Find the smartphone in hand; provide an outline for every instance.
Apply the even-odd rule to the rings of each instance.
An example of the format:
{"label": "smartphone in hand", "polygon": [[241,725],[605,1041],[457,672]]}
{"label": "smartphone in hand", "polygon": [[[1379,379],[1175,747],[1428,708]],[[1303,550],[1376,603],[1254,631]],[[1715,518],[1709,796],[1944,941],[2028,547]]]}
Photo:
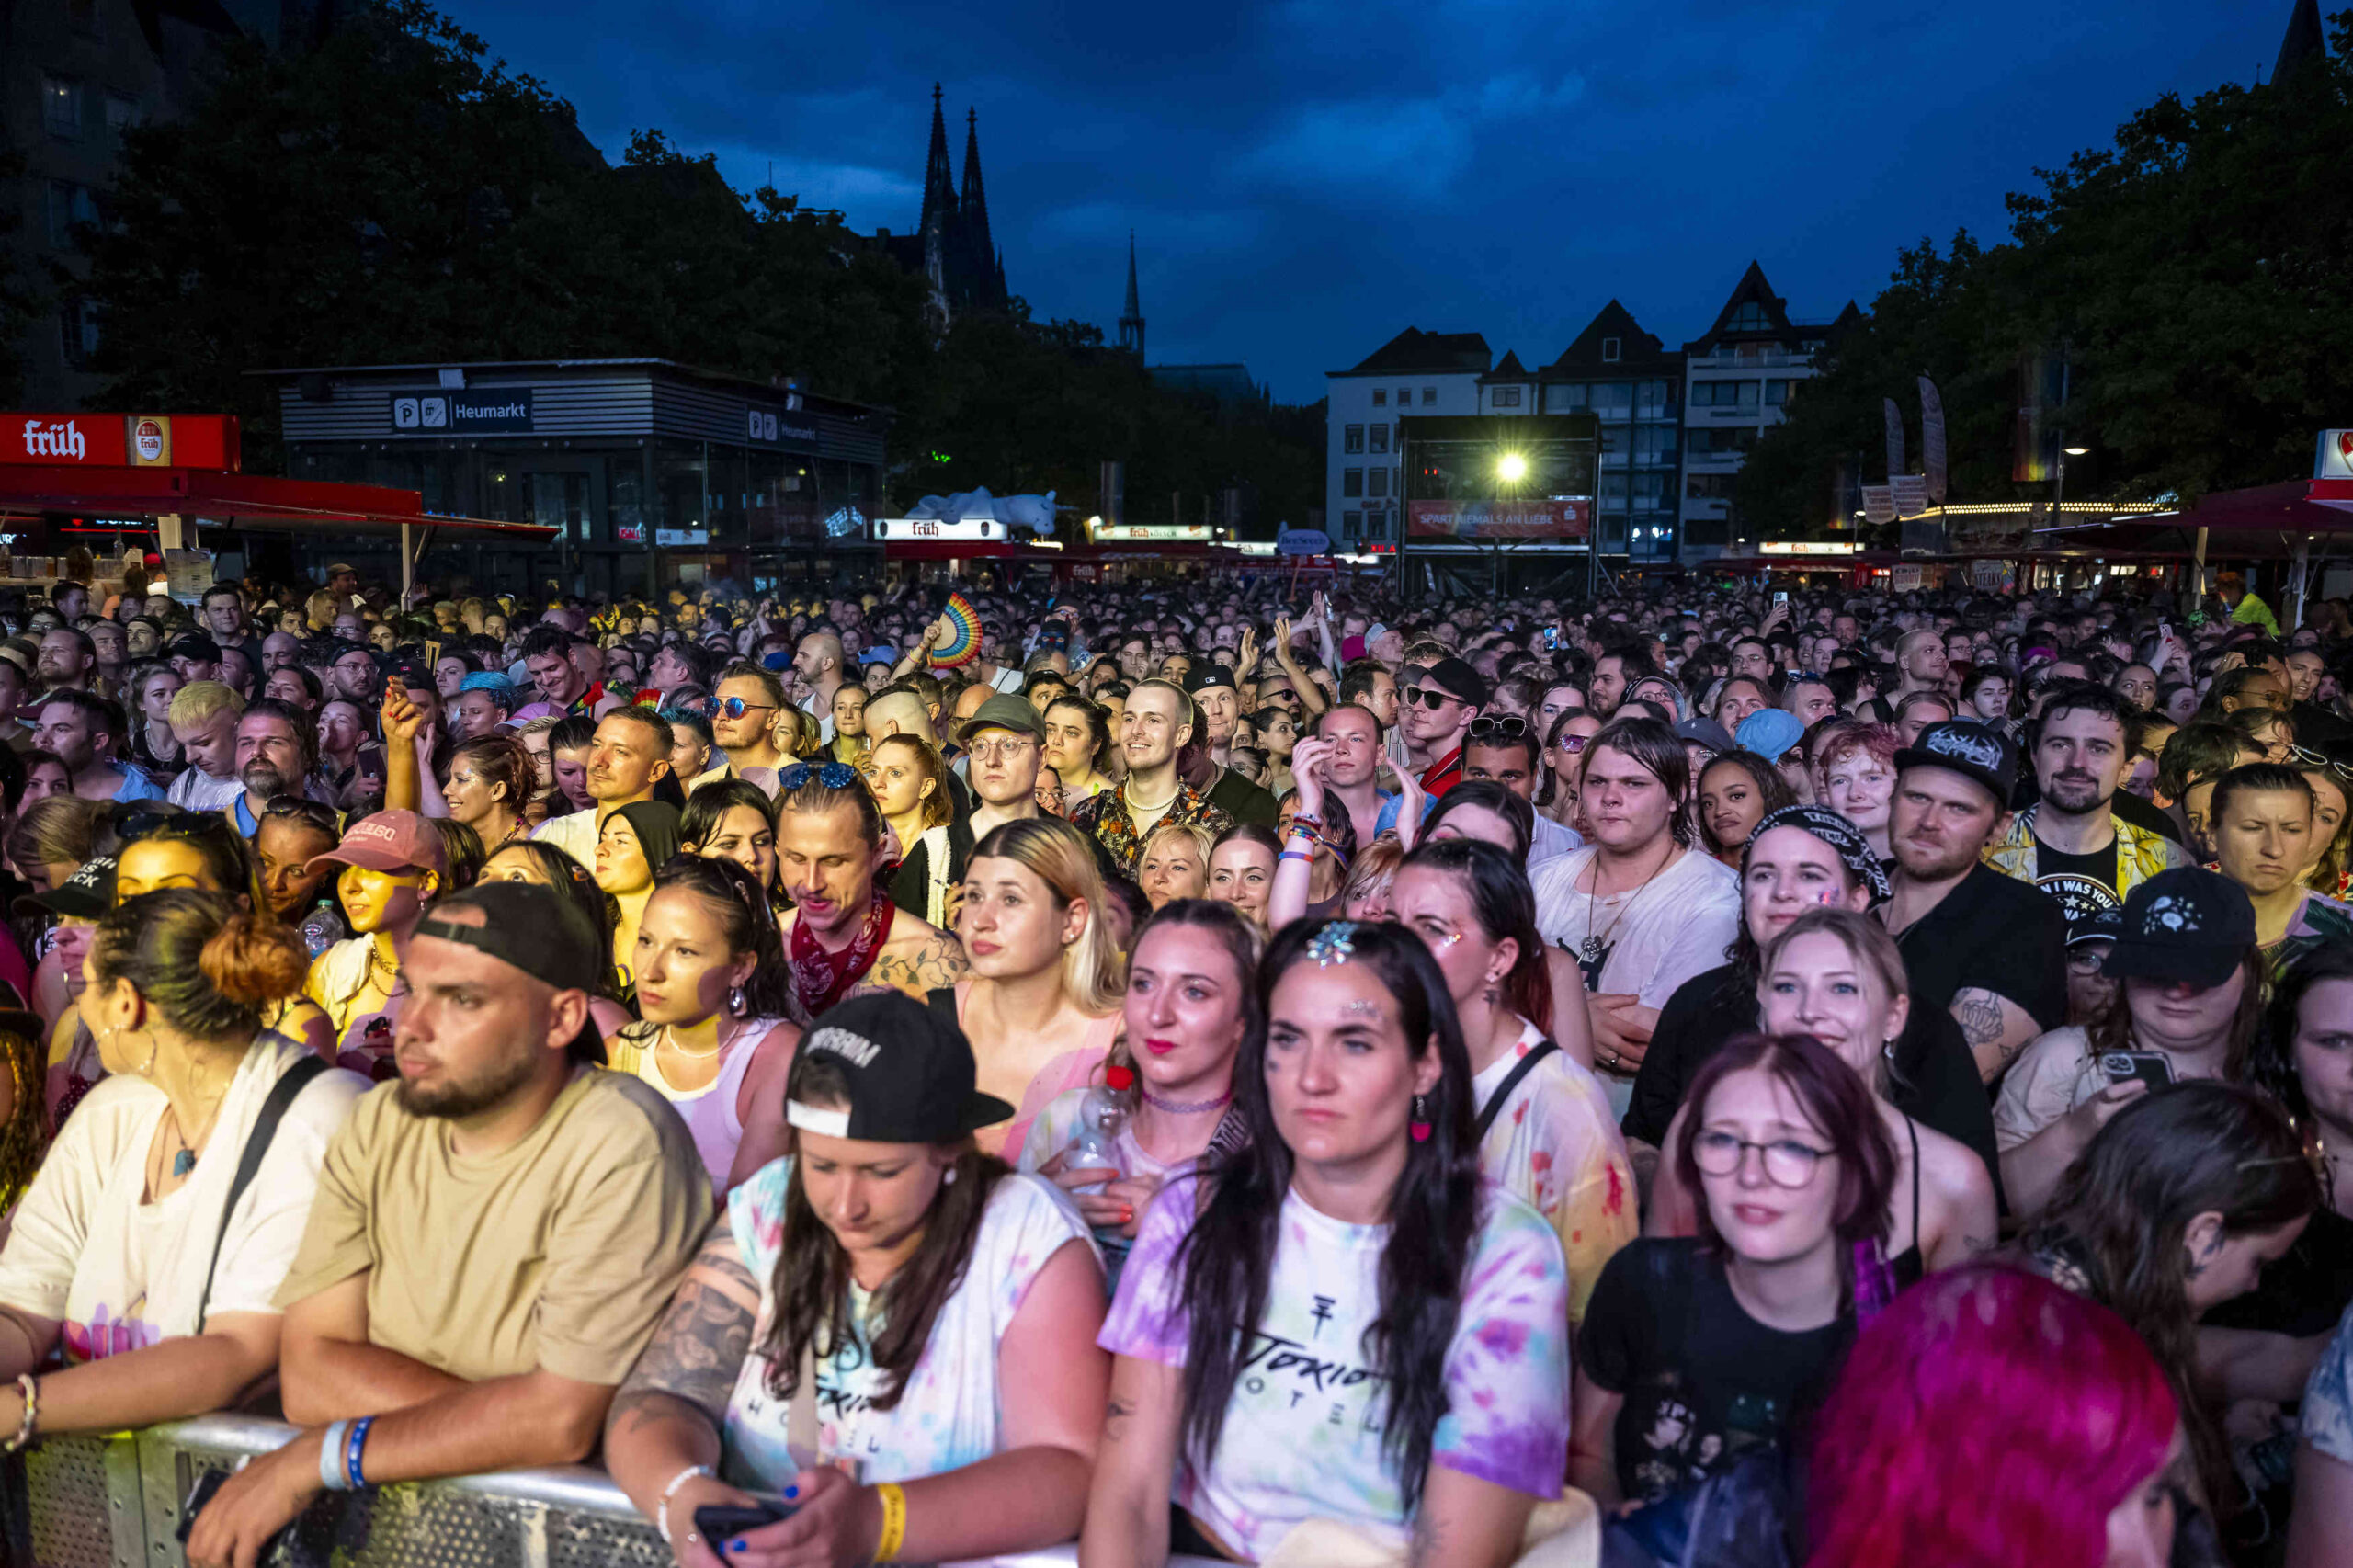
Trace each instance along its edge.
{"label": "smartphone in hand", "polygon": [[721,1504],[708,1505],[694,1509],[695,1530],[716,1551],[723,1551],[724,1543],[754,1529],[790,1517],[796,1510],[794,1506],[774,1498],[756,1497],[752,1506]]}
{"label": "smartphone in hand", "polygon": [[2139,1078],[2152,1092],[2175,1085],[2176,1079],[2171,1060],[2160,1051],[2112,1051],[2101,1054],[2100,1065],[2103,1074],[2113,1084]]}

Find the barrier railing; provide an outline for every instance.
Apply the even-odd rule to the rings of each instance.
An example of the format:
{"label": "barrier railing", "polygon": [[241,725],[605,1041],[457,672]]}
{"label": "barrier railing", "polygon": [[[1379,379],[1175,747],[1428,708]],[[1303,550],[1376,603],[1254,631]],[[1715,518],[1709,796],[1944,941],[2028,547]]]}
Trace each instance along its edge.
{"label": "barrier railing", "polygon": [[[19,1568],[186,1568],[178,1537],[184,1500],[206,1470],[232,1470],[240,1459],[272,1451],[294,1436],[294,1428],[271,1421],[216,1415],[108,1437],[46,1438],[0,1468],[0,1562]],[[655,1531],[600,1468],[572,1466],[518,1471],[374,1489],[364,1496],[366,1532],[352,1532],[333,1557],[338,1568],[666,1568],[673,1559]],[[1011,1554],[963,1568],[1067,1568],[1075,1563],[1074,1549]]]}

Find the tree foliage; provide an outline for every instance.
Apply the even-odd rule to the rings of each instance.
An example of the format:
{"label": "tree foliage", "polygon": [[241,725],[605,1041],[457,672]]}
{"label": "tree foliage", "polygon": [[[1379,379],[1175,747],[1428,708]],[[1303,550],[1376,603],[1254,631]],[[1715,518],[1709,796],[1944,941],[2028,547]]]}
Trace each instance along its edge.
{"label": "tree foliage", "polygon": [[1930,241],[1901,252],[1890,282],[1863,323],[1831,345],[1828,369],[1806,384],[1786,424],[1766,436],[1742,474],[1737,497],[1745,523],[1760,536],[1815,530],[1830,513],[1832,479],[1843,459],[1879,479],[1882,397],[1895,396],[1917,431],[1914,377],[1927,372],[1946,404],[1954,500],[2003,501],[2029,494],[2009,479],[2023,356],[2064,353],[2071,369],[2067,437],[2094,449],[2068,466],[2070,497],[2142,499],[2267,483],[2304,472],[2314,432],[2353,414],[2353,192],[2342,178],[2343,149],[2353,145],[2353,13],[2335,18],[2336,52],[2269,85],[2220,86],[2188,102],[2170,94],[2131,117],[2110,147],[2077,153],[2057,170],[2036,170],[2039,189],[2008,198],[2009,239],[1988,248],[1960,233],[1941,254]]}
{"label": "tree foliage", "polygon": [[131,131],[102,231],[88,236],[88,292],[105,310],[106,404],[233,411],[245,420],[248,451],[267,463],[278,440],[273,385],[249,372],[287,367],[549,358],[660,357],[765,381],[792,376],[823,392],[893,409],[894,500],[941,487],[1058,488],[1077,504],[1093,499],[1098,460],[1127,460],[1131,488],[1217,490],[1242,474],[1312,497],[1320,487],[1320,423],[1302,453],[1266,419],[1217,418],[1155,390],[1133,358],[1106,349],[1091,326],[1034,324],[1019,301],[1003,315],[965,317],[937,337],[922,283],[866,240],[775,189],[734,192],[709,156],[688,157],[654,129],[637,131],[618,166],[609,166],[579,131],[571,107],[540,83],[488,57],[483,42],[417,0],[383,0],[301,54],[231,42],[209,89],[183,119]]}

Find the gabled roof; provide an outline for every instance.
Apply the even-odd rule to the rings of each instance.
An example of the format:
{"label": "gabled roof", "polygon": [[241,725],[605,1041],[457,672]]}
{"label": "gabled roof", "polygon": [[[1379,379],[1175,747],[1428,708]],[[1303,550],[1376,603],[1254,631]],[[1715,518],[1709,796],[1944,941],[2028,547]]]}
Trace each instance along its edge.
{"label": "gabled roof", "polygon": [[1503,359],[1495,364],[1492,371],[1481,379],[1488,381],[1529,379],[1529,373],[1517,358],[1516,351],[1507,350]]}
{"label": "gabled roof", "polygon": [[1326,372],[1333,375],[1358,375],[1405,372],[1488,372],[1493,356],[1483,335],[1475,333],[1450,334],[1430,333],[1409,327],[1349,370]]}
{"label": "gabled roof", "polygon": [[[1562,374],[1628,374],[1628,368],[1677,368],[1677,358],[1666,355],[1660,338],[1645,330],[1622,304],[1613,297],[1544,372],[1548,376]],[[1604,343],[1608,338],[1619,339],[1620,352],[1617,359],[1604,359]]]}
{"label": "gabled roof", "polygon": [[[1758,263],[1752,260],[1708,333],[1684,347],[1687,353],[1702,353],[1722,339],[1755,341],[1774,340],[1796,342],[1801,335],[1787,314],[1786,301],[1774,293]],[[1743,306],[1753,302],[1761,306],[1768,324],[1765,328],[1732,331],[1728,324]]]}
{"label": "gabled roof", "polygon": [[2297,0],[2274,67],[2273,82],[2277,83],[2309,63],[2327,62],[2327,47],[2317,0]]}

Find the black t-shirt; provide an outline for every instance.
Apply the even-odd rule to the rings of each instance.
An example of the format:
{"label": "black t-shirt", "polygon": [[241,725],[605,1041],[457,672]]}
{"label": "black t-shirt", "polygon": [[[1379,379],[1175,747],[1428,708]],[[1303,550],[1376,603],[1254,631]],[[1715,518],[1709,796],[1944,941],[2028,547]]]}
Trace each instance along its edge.
{"label": "black t-shirt", "polygon": [[[1625,1135],[1663,1148],[1668,1125],[1702,1064],[1733,1036],[1758,1028],[1754,985],[1743,983],[1733,964],[1726,964],[1687,981],[1666,1002],[1636,1077],[1621,1128]],[[1915,999],[1891,1063],[1890,1103],[1923,1126],[1954,1139],[1979,1154],[2000,1192],[1999,1163],[1989,1098],[1958,1024],[1945,1008],[1924,1006]]]}
{"label": "black t-shirt", "polygon": [[2058,851],[2036,837],[2036,887],[2059,901],[2070,924],[2088,918],[2105,909],[2120,907],[2121,900],[2117,892],[2119,842],[2113,835],[2103,848],[2082,855]]}
{"label": "black t-shirt", "polygon": [[1912,981],[1914,1006],[1948,1010],[1960,989],[1983,989],[2012,1001],[2046,1031],[2064,1022],[2067,1000],[2064,948],[2066,915],[2059,903],[2032,886],[1980,864],[1972,868],[1942,903],[1897,937]]}
{"label": "black t-shirt", "polygon": [[1225,811],[1237,823],[1255,823],[1271,828],[1279,824],[1279,803],[1271,793],[1242,775],[1222,767],[1205,797],[1209,803]]}
{"label": "black t-shirt", "polygon": [[1703,1254],[1694,1238],[1634,1240],[1612,1256],[1597,1281],[1577,1342],[1580,1365],[1596,1384],[1624,1398],[1613,1429],[1619,1484],[1626,1499],[1654,1500],[1696,1482],[1761,1447],[1779,1445],[1807,1420],[1828,1393],[1856,1331],[1851,1312],[1816,1330],[1790,1334],[1759,1324],[1745,1312],[1731,1290],[1722,1264]]}

